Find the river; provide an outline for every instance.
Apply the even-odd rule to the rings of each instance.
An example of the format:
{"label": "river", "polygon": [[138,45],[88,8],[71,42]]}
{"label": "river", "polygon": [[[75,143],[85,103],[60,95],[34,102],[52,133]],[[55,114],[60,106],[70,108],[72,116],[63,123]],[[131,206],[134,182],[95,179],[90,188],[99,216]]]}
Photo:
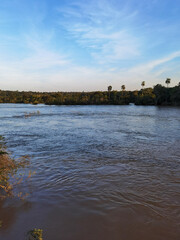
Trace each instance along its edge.
{"label": "river", "polygon": [[44,240],[162,240],[178,240],[180,236],[180,207],[180,186],[180,108],[172,107],[140,106],[57,106],[14,104],[0,104],[0,134],[6,138],[8,150],[14,158],[18,158],[25,155],[29,155],[31,164],[28,168],[36,172],[27,182],[22,182],[19,186],[20,191],[30,193],[24,202],[18,199],[10,199],[0,205],[0,220],[3,220],[3,226],[0,230],[0,240],[24,240],[26,232],[33,228],[43,228]]}

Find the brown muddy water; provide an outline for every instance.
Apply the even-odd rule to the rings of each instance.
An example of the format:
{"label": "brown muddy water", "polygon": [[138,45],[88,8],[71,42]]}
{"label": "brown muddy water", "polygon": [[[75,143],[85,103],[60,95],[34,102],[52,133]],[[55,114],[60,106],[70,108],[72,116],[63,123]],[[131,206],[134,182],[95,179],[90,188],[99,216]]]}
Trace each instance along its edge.
{"label": "brown muddy water", "polygon": [[[0,203],[0,220],[3,220],[3,226],[0,230],[0,240],[24,240],[27,231],[35,227],[43,229],[44,240],[140,240],[180,240],[180,187],[180,108],[171,107],[139,106],[56,106],[13,104],[0,104],[0,134],[6,138],[8,150],[17,158],[28,154],[31,159],[30,169],[36,172],[28,182],[22,182],[18,187],[18,191],[28,192],[30,194],[24,202],[15,198]],[[26,113],[38,112],[40,113],[25,117]]]}

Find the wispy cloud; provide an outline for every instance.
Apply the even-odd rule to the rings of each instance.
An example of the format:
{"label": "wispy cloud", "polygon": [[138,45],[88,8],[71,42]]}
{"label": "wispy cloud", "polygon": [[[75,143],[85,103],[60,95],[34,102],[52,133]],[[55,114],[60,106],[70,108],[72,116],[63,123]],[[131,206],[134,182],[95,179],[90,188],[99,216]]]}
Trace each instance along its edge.
{"label": "wispy cloud", "polygon": [[162,65],[173,60],[176,58],[180,57],[180,51],[175,51],[177,52],[174,52],[170,54],[169,55],[162,58],[156,59],[147,63],[139,65],[130,69],[129,72],[139,74],[137,75],[142,75],[143,77],[143,75],[152,73],[152,71],[156,71],[154,72],[158,73],[156,72],[162,73],[162,71],[159,72],[159,69],[157,72],[156,70],[157,67],[162,66],[164,66]]}
{"label": "wispy cloud", "polygon": [[74,3],[67,8],[59,8],[58,10],[64,17],[62,22],[62,18],[60,22],[59,22],[76,41],[81,47],[85,48],[90,49],[90,54],[100,63],[106,63],[113,62],[119,60],[132,58],[138,56],[140,52],[139,47],[139,42],[138,37],[135,36],[128,27],[128,23],[132,21],[137,16],[137,11],[129,11],[129,9],[125,7],[120,10],[117,10],[115,5],[112,5],[109,1],[103,0],[99,1],[92,1],[89,3],[83,3],[78,2]]}
{"label": "wispy cloud", "polygon": [[27,45],[29,49],[29,56],[21,61],[25,69],[38,70],[47,70],[53,67],[60,67],[65,64],[70,63],[68,57],[55,51],[50,49],[49,44],[49,42],[51,39],[50,35],[43,36],[39,37],[32,35],[34,36],[26,36],[26,39]]}
{"label": "wispy cloud", "polygon": [[[140,86],[141,81],[146,81],[146,86],[150,87],[159,83],[163,84],[165,79],[165,78],[170,77],[173,75],[172,83],[175,84],[177,83],[178,79],[180,76],[180,70],[179,72],[176,65],[176,69],[174,69],[175,63],[174,65],[174,60],[179,59],[180,61],[180,51],[176,51],[164,57],[153,60],[146,63],[140,64],[128,69],[123,69],[119,71],[116,69],[114,77],[114,79],[118,79],[116,77],[117,74],[119,77],[119,81],[124,81],[124,84],[127,84],[128,88],[131,89],[136,88],[138,81]],[[172,66],[169,64],[173,62]],[[173,72],[175,72],[175,77],[173,73]]]}
{"label": "wispy cloud", "polygon": [[32,88],[36,86],[43,86],[43,82],[47,81],[53,73],[60,70],[67,65],[72,63],[67,56],[53,50],[49,46],[49,36],[42,40],[42,36],[40,37],[35,34],[31,35],[31,34],[25,36],[23,44],[26,45],[26,55],[22,56],[11,57],[4,59],[4,55],[0,54],[0,78],[2,82],[1,85],[2,88],[8,88],[10,89],[15,88],[16,85],[20,86],[26,89],[30,89],[29,85]]}
{"label": "wispy cloud", "polygon": [[136,0],[131,1],[121,0],[108,0],[88,1],[84,0],[54,1],[47,0],[43,1],[24,1],[15,0],[11,1],[1,0],[0,5],[0,89],[53,90],[73,91],[92,90],[105,90],[110,83],[114,89],[120,89],[121,84],[125,84],[127,89],[132,89],[140,87],[140,81],[145,80],[147,86],[152,86],[158,83],[163,83],[166,77],[171,77],[175,84],[179,81],[180,73],[179,66],[180,62],[179,33],[179,13],[180,5],[178,0],[170,2],[168,1],[164,4],[155,0],[150,2],[143,0],[142,1]]}

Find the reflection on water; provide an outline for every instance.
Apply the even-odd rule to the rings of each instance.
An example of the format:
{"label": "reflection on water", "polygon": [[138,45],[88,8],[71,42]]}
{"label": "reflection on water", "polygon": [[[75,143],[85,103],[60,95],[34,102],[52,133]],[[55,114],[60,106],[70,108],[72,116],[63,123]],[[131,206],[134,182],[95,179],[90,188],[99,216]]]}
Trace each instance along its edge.
{"label": "reflection on water", "polygon": [[[24,207],[24,203],[17,201],[6,202],[0,209],[0,218],[6,219],[4,228],[0,231],[0,239],[7,240],[23,239],[26,232],[34,227],[43,228],[45,239],[54,240],[107,239],[122,240],[120,239],[172,240],[179,239],[179,184],[180,178],[179,173],[180,149],[180,108],[127,106],[59,106],[0,104],[0,133],[6,137],[9,150],[17,157],[27,154],[31,156],[31,169],[36,172],[29,182],[20,187],[32,193],[28,198],[28,207]],[[25,119],[25,113],[37,112],[41,112]]]}

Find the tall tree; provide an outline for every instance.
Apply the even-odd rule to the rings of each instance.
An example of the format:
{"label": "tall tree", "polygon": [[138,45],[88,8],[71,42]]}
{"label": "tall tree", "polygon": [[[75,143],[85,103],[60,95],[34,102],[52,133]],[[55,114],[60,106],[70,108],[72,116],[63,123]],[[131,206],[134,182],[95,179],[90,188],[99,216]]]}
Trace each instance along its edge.
{"label": "tall tree", "polygon": [[167,85],[168,88],[169,83],[170,85],[171,79],[169,78],[167,78],[165,82]]}
{"label": "tall tree", "polygon": [[112,88],[112,86],[108,86],[108,92],[111,92]]}
{"label": "tall tree", "polygon": [[109,102],[110,100],[110,93],[112,89],[112,86],[108,86],[109,98]]}
{"label": "tall tree", "polygon": [[143,89],[145,85],[145,81],[142,81],[141,85],[142,87]]}
{"label": "tall tree", "polygon": [[121,88],[122,91],[125,91],[125,87],[126,89],[125,85],[122,85]]}

